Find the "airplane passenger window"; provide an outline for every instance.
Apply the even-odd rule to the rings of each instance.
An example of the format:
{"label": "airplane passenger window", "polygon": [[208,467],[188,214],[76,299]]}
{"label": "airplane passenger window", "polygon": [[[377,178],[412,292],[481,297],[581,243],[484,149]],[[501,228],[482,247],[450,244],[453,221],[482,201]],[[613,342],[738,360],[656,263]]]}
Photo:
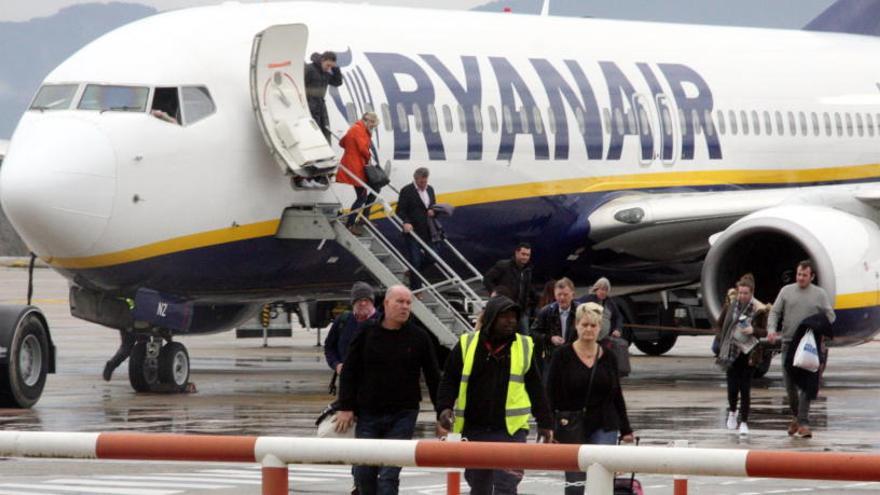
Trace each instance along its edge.
{"label": "airplane passenger window", "polygon": [[732,135],[736,136],[738,132],[737,120],[736,119],[736,114],[735,112],[731,110],[728,115],[729,115],[729,121],[731,133]]}
{"label": "airplane passenger window", "polygon": [[651,132],[650,122],[646,111],[644,107],[640,105],[638,109],[639,111],[638,118],[639,116],[639,125],[641,129],[641,134],[644,136],[648,136]]}
{"label": "airplane passenger window", "polygon": [[178,92],[178,88],[174,87],[170,88],[161,88],[157,87],[154,91],[150,114],[155,117],[166,122],[174,124],[181,124],[181,113],[180,102]]}
{"label": "airplane passenger window", "polygon": [[506,133],[511,134],[513,133],[513,126],[512,113],[510,107],[504,105],[502,108],[503,117],[504,125]]}
{"label": "airplane passenger window", "polygon": [[875,132],[874,127],[873,120],[871,114],[865,114],[867,132],[869,136],[873,137]]}
{"label": "airplane passenger window", "polygon": [[[84,91],[77,108],[82,110],[138,112],[145,112],[150,90],[145,87],[119,86],[88,84]],[[176,88],[171,88],[174,92],[175,106],[176,108]]]}
{"label": "airplane passenger window", "polygon": [[492,105],[488,106],[489,114],[490,128],[492,133],[497,133],[499,130],[499,125],[497,113],[496,108]]}
{"label": "airplane passenger window", "polygon": [[381,105],[381,110],[385,128],[389,133],[392,129],[391,113],[390,112],[389,106],[386,102]]}
{"label": "airplane passenger window", "polygon": [[580,108],[575,109],[575,116],[579,131],[582,136],[586,134],[586,121],[584,111]]}
{"label": "airplane passenger window", "polygon": [[770,114],[768,111],[764,111],[763,114],[765,130],[765,134],[769,136],[772,136],[773,132],[773,128],[771,119]]}
{"label": "airplane passenger window", "polygon": [[636,112],[632,111],[628,113],[624,113],[626,120],[628,130],[627,132],[631,134],[637,134],[638,132],[636,124],[636,118],[635,113]]}
{"label": "airplane passenger window", "polygon": [[414,127],[416,132],[422,132],[422,112],[417,104],[413,104],[412,110],[414,118]]}
{"label": "airplane passenger window", "polygon": [[826,136],[831,136],[832,134],[832,125],[830,115],[826,112],[823,113],[823,118],[825,126],[825,132]]}
{"label": "airplane passenger window", "polygon": [[878,137],[880,137],[880,113],[879,113],[875,115],[875,121],[878,127],[877,132]]}
{"label": "airplane passenger window", "polygon": [[686,120],[684,111],[681,109],[679,109],[678,112],[679,121],[680,129],[681,134],[683,135],[687,133],[687,120]]}
{"label": "airplane passenger window", "polygon": [[704,113],[705,121],[707,125],[706,128],[706,136],[714,136],[715,128],[712,118],[711,112],[709,110],[705,110]]}
{"label": "airplane passenger window", "polygon": [[557,134],[557,129],[555,119],[555,115],[551,107],[547,107],[548,122],[549,132],[552,134]]}
{"label": "airplane passenger window", "polygon": [[472,108],[472,112],[475,125],[476,132],[482,135],[483,131],[483,121],[481,112],[479,106],[475,105]]}
{"label": "airplane passenger window", "polygon": [[751,111],[752,123],[752,128],[755,136],[759,136],[761,133],[761,126],[758,115],[757,111]]}
{"label": "airplane passenger window", "polygon": [[622,112],[620,108],[616,108],[613,115],[614,119],[614,122],[616,130],[619,135],[623,135],[625,132],[624,125],[624,121]]}
{"label": "airplane passenger window", "polygon": [[749,135],[749,129],[748,116],[746,112],[744,111],[740,111],[740,119],[742,131],[743,136],[744,135]]}
{"label": "airplane passenger window", "polygon": [[428,117],[429,127],[432,133],[436,133],[439,132],[439,126],[436,108],[433,104],[427,107],[428,113]]}
{"label": "airplane passenger window", "polygon": [[408,132],[408,117],[405,109],[402,103],[399,103],[396,105],[397,109],[398,123],[402,132]]}
{"label": "airplane passenger window", "polygon": [[775,116],[777,132],[778,135],[783,136],[785,132],[784,120],[780,111],[775,111]]}
{"label": "airplane passenger window", "polygon": [[788,113],[787,111],[787,116],[789,123],[789,127],[790,135],[792,136],[796,136],[797,134],[797,128],[794,113],[790,111]]}
{"label": "airplane passenger window", "polygon": [[835,112],[834,117],[835,117],[835,121],[837,133],[837,136],[840,137],[843,135],[843,125],[840,113],[839,112]]}
{"label": "airplane passenger window", "polygon": [[529,114],[528,110],[524,107],[520,107],[519,112],[522,130],[523,133],[530,133]]}
{"label": "airplane passenger window", "polygon": [[855,114],[857,132],[859,137],[863,137],[864,135],[864,131],[863,122],[861,114]]}
{"label": "airplane passenger window", "polygon": [[451,110],[448,105],[443,105],[442,110],[443,113],[445,130],[448,132],[453,132],[454,127]]}
{"label": "airplane passenger window", "polygon": [[536,131],[539,135],[544,133],[544,128],[543,121],[541,117],[540,110],[536,107],[532,107],[532,115],[534,126]]}
{"label": "airplane passenger window", "polygon": [[608,108],[603,108],[603,123],[605,130],[606,134],[610,135],[612,131],[611,122],[610,112]]}
{"label": "airplane passenger window", "polygon": [[216,109],[215,105],[207,88],[203,87],[181,87],[181,95],[183,103],[183,109],[184,125],[190,125],[203,119],[214,113]]}
{"label": "airplane passenger window", "polygon": [[718,109],[716,118],[718,125],[718,131],[720,135],[726,135],[726,127],[724,115],[724,112]]}
{"label": "airplane passenger window", "polygon": [[78,84],[46,84],[40,88],[29,109],[42,111],[47,110],[63,110],[69,108],[79,86]]}
{"label": "airplane passenger window", "polygon": [[811,118],[813,133],[814,136],[819,136],[820,132],[820,128],[819,121],[817,114],[815,112],[811,112]]}
{"label": "airplane passenger window", "polygon": [[700,118],[698,113],[695,109],[691,111],[692,122],[694,123],[695,133],[696,135],[700,135],[702,130],[702,126],[700,124],[699,126]]}
{"label": "airplane passenger window", "polygon": [[457,105],[457,110],[459,125],[459,130],[462,134],[467,132],[465,111],[461,105]]}
{"label": "airplane passenger window", "polygon": [[808,134],[807,120],[804,112],[799,112],[798,116],[799,118],[800,127],[801,135],[806,137]]}
{"label": "airplane passenger window", "polygon": [[672,137],[672,127],[671,116],[670,111],[667,105],[659,103],[661,102],[658,99],[658,108],[660,113],[661,121],[663,128],[664,135],[668,137]]}
{"label": "airplane passenger window", "polygon": [[847,136],[852,138],[853,134],[853,124],[852,117],[850,113],[846,113],[845,116],[846,126]]}

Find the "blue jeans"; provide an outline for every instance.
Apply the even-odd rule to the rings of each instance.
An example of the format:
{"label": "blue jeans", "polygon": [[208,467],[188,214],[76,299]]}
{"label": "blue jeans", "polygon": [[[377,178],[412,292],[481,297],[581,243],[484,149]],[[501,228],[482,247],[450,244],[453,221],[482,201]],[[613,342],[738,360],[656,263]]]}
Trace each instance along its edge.
{"label": "blue jeans", "polygon": [[[583,495],[585,491],[586,472],[577,471],[575,472],[565,472],[566,485],[564,495]],[[618,437],[618,432],[613,430],[612,431],[599,429],[589,435],[584,444],[609,445],[616,445]]]}
{"label": "blue jeans", "polygon": [[[524,474],[523,470],[502,470],[466,469],[464,474],[465,478],[471,489],[471,495],[515,495],[519,484]],[[522,429],[518,431],[512,436],[508,434],[507,430],[481,429],[470,429],[465,428],[463,436],[471,441],[525,443],[528,435],[528,430]]]}
{"label": "blue jeans", "polygon": [[[351,207],[352,212],[360,208],[373,203],[375,196],[371,194],[368,195],[367,188],[355,186],[354,188],[356,196],[356,198]],[[354,225],[357,215],[356,213],[351,213],[346,220],[346,225],[350,227]],[[361,213],[366,217],[368,217],[368,209]]]}
{"label": "blue jeans", "polygon": [[[419,410],[404,410],[396,413],[378,414],[362,413],[358,415],[355,432],[355,438],[380,439],[411,439],[413,435]],[[354,478],[360,495],[394,495],[398,494],[400,467],[392,467],[362,466],[353,467]]]}

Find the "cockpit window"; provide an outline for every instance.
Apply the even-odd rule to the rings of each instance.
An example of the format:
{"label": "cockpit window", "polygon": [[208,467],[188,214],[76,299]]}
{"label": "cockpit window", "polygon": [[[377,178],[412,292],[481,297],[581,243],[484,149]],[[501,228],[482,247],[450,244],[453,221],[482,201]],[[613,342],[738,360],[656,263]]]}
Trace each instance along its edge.
{"label": "cockpit window", "polygon": [[201,120],[214,113],[216,108],[207,87],[182,87],[181,92],[183,103],[183,108],[184,124],[189,125]]}
{"label": "cockpit window", "polygon": [[150,89],[144,87],[88,84],[79,103],[78,108],[84,110],[135,112],[145,112]]}
{"label": "cockpit window", "polygon": [[31,110],[63,110],[69,108],[78,88],[78,84],[48,84],[41,87],[30,107]]}

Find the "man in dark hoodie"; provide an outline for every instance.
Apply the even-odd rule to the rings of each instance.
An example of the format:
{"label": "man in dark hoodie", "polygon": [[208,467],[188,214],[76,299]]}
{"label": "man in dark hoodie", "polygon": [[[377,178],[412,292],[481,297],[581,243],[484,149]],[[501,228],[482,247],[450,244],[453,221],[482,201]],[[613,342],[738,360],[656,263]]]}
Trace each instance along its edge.
{"label": "man in dark hoodie", "polygon": [[310,63],[305,65],[305,81],[307,100],[311,115],[327,139],[328,144],[331,140],[330,124],[325,99],[328,84],[337,87],[342,85],[343,81],[340,69],[337,65],[337,55],[331,51],[327,51],[321,54],[317,53],[312,54]]}
{"label": "man in dark hoodie", "polygon": [[[438,413],[438,433],[444,436],[450,429],[473,441],[502,442],[527,442],[530,412],[536,418],[538,426],[538,441],[553,442],[552,416],[541,380],[531,338],[517,333],[520,308],[509,298],[499,295],[488,302],[481,319],[480,331],[464,334],[450,353],[438,391],[436,406]],[[473,494],[515,494],[523,475],[522,470],[493,470],[465,469],[465,477]]]}

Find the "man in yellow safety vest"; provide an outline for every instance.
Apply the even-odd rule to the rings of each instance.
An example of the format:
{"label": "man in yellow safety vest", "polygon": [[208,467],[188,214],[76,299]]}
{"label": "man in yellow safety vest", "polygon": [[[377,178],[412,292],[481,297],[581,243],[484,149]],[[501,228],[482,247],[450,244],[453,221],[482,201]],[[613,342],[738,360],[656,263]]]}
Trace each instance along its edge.
{"label": "man in yellow safety vest", "polygon": [[[505,442],[526,442],[529,430],[529,415],[534,415],[538,425],[538,441],[552,442],[552,416],[534,356],[534,347],[531,338],[517,333],[520,309],[511,299],[500,295],[489,301],[481,318],[480,331],[464,334],[451,352],[439,387],[436,405],[438,413],[438,433],[444,436],[450,429],[472,441]],[[466,469],[465,476],[473,494],[515,494],[523,475],[521,470],[490,470]]]}

